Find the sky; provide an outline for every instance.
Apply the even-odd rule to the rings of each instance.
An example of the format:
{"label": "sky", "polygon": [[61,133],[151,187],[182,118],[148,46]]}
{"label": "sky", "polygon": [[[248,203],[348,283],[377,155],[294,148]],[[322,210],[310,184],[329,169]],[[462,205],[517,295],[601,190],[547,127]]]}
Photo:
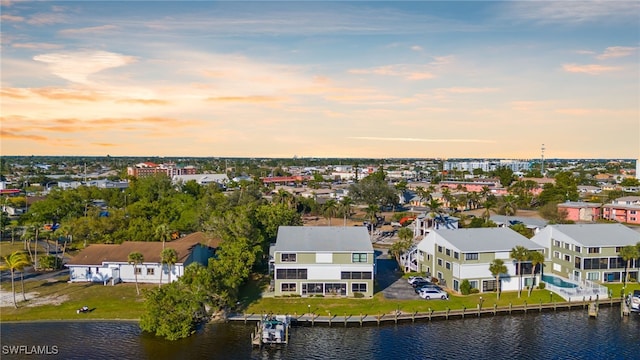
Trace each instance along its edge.
{"label": "sky", "polygon": [[418,158],[540,158],[544,144],[544,158],[640,158],[640,2],[596,1],[393,1],[254,1],[120,1],[1,1],[1,153],[5,155],[263,157]]}

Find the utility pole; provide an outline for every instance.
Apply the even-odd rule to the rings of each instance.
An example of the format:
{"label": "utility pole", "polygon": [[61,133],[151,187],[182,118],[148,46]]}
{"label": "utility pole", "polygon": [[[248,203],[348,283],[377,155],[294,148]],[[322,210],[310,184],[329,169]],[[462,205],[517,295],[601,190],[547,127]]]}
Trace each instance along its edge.
{"label": "utility pole", "polygon": [[541,151],[541,173],[543,178],[545,177],[544,164],[544,156],[545,146],[546,145],[542,144]]}

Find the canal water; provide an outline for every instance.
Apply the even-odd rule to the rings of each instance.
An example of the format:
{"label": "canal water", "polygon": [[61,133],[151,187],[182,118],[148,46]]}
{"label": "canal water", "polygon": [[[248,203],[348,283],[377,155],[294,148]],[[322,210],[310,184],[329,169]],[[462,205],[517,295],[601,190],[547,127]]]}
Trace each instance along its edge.
{"label": "canal water", "polygon": [[[250,334],[254,327],[240,323],[207,324],[190,338],[170,343],[141,332],[136,322],[62,322],[4,323],[0,325],[1,359],[27,358],[67,359],[343,359],[640,359],[640,316],[634,314],[630,317],[620,318],[620,308],[600,308],[600,316],[596,319],[588,317],[586,311],[566,311],[520,314],[516,315],[421,322],[403,324],[344,328],[335,324],[331,327],[293,327],[289,344],[281,348],[257,350],[250,346]],[[8,351],[22,345],[21,355],[10,355]],[[46,351],[49,355],[35,356],[33,351]]]}

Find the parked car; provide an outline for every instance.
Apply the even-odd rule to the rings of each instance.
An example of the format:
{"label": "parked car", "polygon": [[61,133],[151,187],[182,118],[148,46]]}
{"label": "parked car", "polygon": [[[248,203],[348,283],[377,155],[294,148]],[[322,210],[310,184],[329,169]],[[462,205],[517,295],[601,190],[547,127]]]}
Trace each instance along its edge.
{"label": "parked car", "polygon": [[415,289],[416,294],[419,294],[421,290],[426,289],[435,289],[440,291],[444,291],[440,286],[433,284],[425,284],[425,285],[417,287]]}
{"label": "parked car", "polygon": [[630,304],[630,310],[634,312],[640,312],[640,290],[634,290],[632,297],[631,295]]}
{"label": "parked car", "polygon": [[424,299],[428,300],[433,299],[440,299],[444,300],[448,299],[448,294],[447,292],[432,288],[425,288],[419,292],[419,296]]}
{"label": "parked car", "polygon": [[408,279],[408,283],[413,285],[413,283],[417,281],[422,281],[424,282],[429,281],[426,278],[418,276],[410,276]]}
{"label": "parked car", "polygon": [[415,288],[422,287],[426,285],[432,285],[434,284],[428,281],[416,281],[411,285]]}

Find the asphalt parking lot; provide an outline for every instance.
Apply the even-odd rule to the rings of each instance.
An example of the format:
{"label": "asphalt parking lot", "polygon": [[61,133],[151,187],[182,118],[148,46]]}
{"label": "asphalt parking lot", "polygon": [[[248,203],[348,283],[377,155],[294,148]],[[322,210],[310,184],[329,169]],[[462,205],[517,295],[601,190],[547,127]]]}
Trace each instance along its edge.
{"label": "asphalt parking lot", "polygon": [[390,258],[385,254],[378,255],[377,264],[377,271],[376,276],[378,284],[385,298],[390,299],[415,299],[419,298],[412,286],[408,283],[406,279],[402,278],[402,272],[398,270],[398,266],[395,259]]}

